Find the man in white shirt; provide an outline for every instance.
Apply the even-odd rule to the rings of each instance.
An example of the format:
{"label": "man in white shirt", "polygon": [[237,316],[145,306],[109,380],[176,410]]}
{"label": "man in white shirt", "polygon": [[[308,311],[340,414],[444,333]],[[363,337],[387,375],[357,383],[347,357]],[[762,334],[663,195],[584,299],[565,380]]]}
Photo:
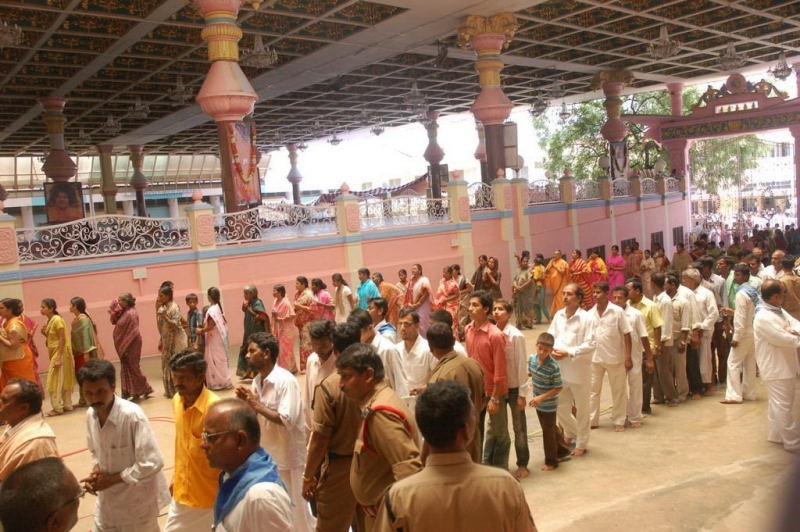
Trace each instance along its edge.
{"label": "man in white shirt", "polygon": [[210,465],[223,471],[220,481],[220,486],[214,506],[214,531],[219,532],[285,532],[296,529],[293,525],[292,501],[282,483],[277,467],[272,459],[260,446],[261,432],[256,413],[246,402],[233,398],[219,400],[210,407],[204,421],[204,430],[201,435],[202,445]]}
{"label": "man in white shirt", "polygon": [[699,345],[697,351],[697,360],[689,353],[687,370],[692,396],[698,398],[704,393],[709,394],[713,393],[712,386],[712,361],[711,342],[715,325],[719,317],[716,300],[714,294],[702,285],[702,277],[699,271],[693,268],[689,268],[682,273],[682,283],[695,293],[695,306],[693,310],[694,323],[693,328],[695,336],[699,338]]}
{"label": "man in white shirt", "polygon": [[92,459],[93,467],[89,476],[81,480],[86,490],[98,496],[94,516],[94,531],[155,532],[160,530],[157,520],[160,509],[167,505],[170,499],[163,471],[164,461],[146,416],[139,406],[115,395],[116,372],[114,366],[107,360],[91,359],[78,372],[78,379],[88,405],[87,416],[87,440]]}
{"label": "man in white shirt", "polygon": [[437,364],[436,358],[431,354],[427,341],[420,335],[420,317],[417,312],[403,307],[400,312],[400,316],[398,324],[401,340],[395,346],[400,354],[403,372],[407,380],[407,388],[410,395],[415,395],[425,388],[433,371]]}
{"label": "man in white shirt", "polygon": [[335,324],[332,320],[318,320],[310,323],[308,328],[311,346],[313,351],[309,356],[306,363],[306,375],[303,402],[304,417],[307,431],[311,429],[312,417],[312,403],[315,388],[329,375],[335,372],[335,356],[333,356],[333,348],[332,337]]}
{"label": "man in white shirt", "polygon": [[399,349],[383,335],[379,334],[370,315],[362,309],[353,309],[347,322],[360,329],[360,342],[371,345],[375,348],[384,366],[385,379],[396,393],[402,398],[410,396],[409,390],[408,379],[403,368],[401,355]]}
{"label": "man in white shirt", "polygon": [[[431,324],[438,322],[447,324],[454,332],[454,336],[457,336],[457,332],[454,328],[454,323],[453,316],[446,309],[437,309],[431,312],[430,317]],[[455,339],[453,347],[453,351],[459,355],[467,357],[468,355],[466,349],[462,343]]]}
{"label": "man in white shirt", "polygon": [[675,407],[678,403],[674,372],[675,358],[680,339],[673,339],[673,326],[674,312],[671,296],[665,291],[666,275],[662,272],[655,272],[651,279],[654,292],[654,302],[657,306],[663,322],[660,339],[662,344],[661,355],[655,359],[655,373],[653,381],[653,404],[665,404]]}
{"label": "man in white shirt", "polygon": [[643,417],[642,413],[643,387],[642,370],[652,371],[654,366],[652,353],[644,316],[640,311],[628,303],[629,291],[625,286],[618,286],[613,289],[611,302],[623,309],[631,328],[631,356],[632,366],[627,375],[628,387],[627,420],[632,428],[641,428]]}
{"label": "man in white shirt", "polygon": [[763,265],[756,256],[751,255],[746,258],[749,267],[750,273],[749,284],[760,291],[761,284],[763,281],[759,275],[761,270],[763,270]]}
{"label": "man in white shirt", "polygon": [[749,268],[743,264],[736,264],[733,272],[735,285],[738,289],[735,296],[735,306],[733,312],[733,334],[730,354],[727,362],[728,366],[726,395],[723,404],[740,404],[744,399],[755,400],[755,388],[756,372],[755,349],[753,325],[756,304],[760,298],[758,291],[748,283],[750,275]]}
{"label": "man in white shirt", "polygon": [[692,326],[692,316],[690,302],[680,293],[680,289],[684,289],[693,298],[693,293],[687,288],[682,286],[677,275],[671,273],[666,276],[665,287],[667,295],[671,298],[672,312],[672,338],[675,349],[673,353],[674,358],[673,371],[676,396],[679,403],[685,401],[689,393],[689,386],[687,376],[687,352]]}
{"label": "man in white shirt", "polygon": [[[568,443],[575,442],[575,447],[572,452],[572,456],[582,456],[587,450],[590,431],[590,420],[591,416],[590,403],[592,388],[591,359],[596,346],[593,331],[593,323],[588,313],[580,307],[584,297],[582,289],[576,284],[570,283],[564,287],[561,295],[565,306],[553,316],[547,332],[555,337],[554,349],[551,355],[559,364],[564,388],[559,394],[557,418],[563,429],[565,439]],[[574,405],[577,417],[571,412]]]}
{"label": "man in white shirt", "polygon": [[240,387],[235,390],[238,398],[246,401],[256,412],[261,425],[261,445],[273,458],[293,504],[292,512],[295,531],[309,532],[315,529],[315,520],[302,496],[302,478],[306,455],[306,437],[301,396],[298,382],[290,372],[277,365],[279,353],[279,343],[276,337],[268,333],[256,333],[250,336],[247,351],[247,361],[259,373],[253,380],[251,389]]}
{"label": "man in white shirt", "polygon": [[600,400],[604,376],[607,372],[612,396],[612,419],[616,433],[624,431],[627,405],[627,393],[626,374],[633,366],[631,355],[632,343],[630,325],[621,307],[609,303],[609,286],[607,282],[601,281],[595,283],[593,288],[596,305],[588,311],[593,323],[595,350],[592,356],[590,409],[592,416],[591,427],[599,427]]}
{"label": "man in white shirt", "polygon": [[800,424],[793,409],[798,368],[797,350],[800,346],[800,323],[779,307],[783,304],[785,288],[780,281],[769,279],[762,284],[761,295],[762,301],[756,311],[754,322],[756,356],[761,378],[768,393],[768,441],[782,444],[785,450],[800,454]]}
{"label": "man in white shirt", "polygon": [[[525,409],[518,406],[520,397],[525,404],[525,398],[530,396],[531,391],[528,383],[527,352],[524,335],[514,326],[510,324],[510,318],[514,308],[511,303],[503,299],[498,299],[493,302],[493,316],[499,329],[508,337],[506,348],[508,395],[507,403],[511,412],[517,467],[514,476],[519,479],[529,477],[528,465],[530,455],[529,453]],[[492,440],[494,436],[487,436],[487,445]]]}
{"label": "man in white shirt", "polygon": [[773,279],[781,279],[785,274],[785,272],[782,264],[785,252],[781,250],[775,250],[771,256],[771,264],[759,272],[759,276],[762,280]]}

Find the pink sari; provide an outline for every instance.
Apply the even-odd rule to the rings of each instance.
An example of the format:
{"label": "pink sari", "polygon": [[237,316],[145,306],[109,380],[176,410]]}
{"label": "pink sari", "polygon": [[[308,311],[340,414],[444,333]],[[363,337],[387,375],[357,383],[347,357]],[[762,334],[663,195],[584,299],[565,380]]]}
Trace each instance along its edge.
{"label": "pink sari", "polygon": [[333,303],[332,297],[328,291],[324,289],[320,289],[314,296],[315,320],[335,320],[334,310],[325,306]]}
{"label": "pink sari", "polygon": [[273,331],[279,342],[279,350],[278,365],[289,371],[293,372],[297,371],[294,354],[294,346],[297,330],[294,321],[295,316],[292,304],[284,297],[279,302],[276,298],[273,302]]}
{"label": "pink sari", "polygon": [[[434,301],[433,309],[443,309],[448,311],[451,315],[453,319],[453,328],[454,334],[457,333],[458,320],[457,315],[459,308],[459,298],[457,297],[460,293],[458,283],[453,279],[447,280],[443,278],[440,281]],[[453,300],[447,301],[448,297],[456,296]]]}
{"label": "pink sari", "polygon": [[[609,298],[615,286],[623,285],[625,281],[625,270],[627,263],[625,259],[620,255],[612,256],[607,259],[606,263],[608,268]],[[611,269],[612,267],[623,268],[620,270]]]}
{"label": "pink sari", "polygon": [[206,384],[210,390],[219,390],[232,388],[232,384],[228,360],[228,326],[219,304],[210,305],[205,317],[204,325],[207,329],[208,320],[212,320],[216,326],[205,333],[205,359],[207,364],[206,379]]}
{"label": "pink sari", "polygon": [[419,334],[425,338],[430,321],[430,314],[432,310],[432,299],[434,296],[428,277],[421,276],[417,281],[410,281],[414,284],[410,287],[412,301],[418,301],[422,296],[423,291],[426,290],[428,295],[418,308],[415,309],[418,314],[420,319],[419,324]]}
{"label": "pink sari", "polygon": [[313,293],[308,287],[300,291],[296,292],[294,298],[294,303],[304,306],[310,306],[311,310],[308,311],[304,310],[295,310],[295,324],[299,332],[300,370],[305,372],[306,362],[312,351],[308,329],[308,324],[315,319],[314,306],[315,308]]}

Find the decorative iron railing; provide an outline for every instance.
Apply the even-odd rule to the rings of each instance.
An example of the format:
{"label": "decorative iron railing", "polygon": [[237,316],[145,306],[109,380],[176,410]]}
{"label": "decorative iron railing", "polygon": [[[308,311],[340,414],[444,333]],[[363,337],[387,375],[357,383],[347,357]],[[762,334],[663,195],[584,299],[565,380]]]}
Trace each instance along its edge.
{"label": "decorative iron railing", "polygon": [[630,195],[630,183],[628,179],[622,178],[617,178],[612,181],[612,197],[621,197]]}
{"label": "decorative iron railing", "polygon": [[445,223],[449,221],[449,206],[448,199],[430,199],[414,196],[401,196],[383,200],[371,199],[359,202],[360,217],[362,230],[371,230],[389,226],[418,225]]}
{"label": "decorative iron railing", "polygon": [[528,205],[538,204],[542,203],[559,202],[561,201],[561,194],[559,184],[549,180],[538,180],[529,184],[528,189]]}
{"label": "decorative iron railing", "polygon": [[640,178],[641,195],[653,195],[658,193],[657,186],[655,179],[651,178]]}
{"label": "decorative iron railing", "polygon": [[20,264],[32,264],[143,253],[155,251],[169,251],[191,248],[191,240],[188,230],[188,220],[184,218],[151,218],[116,215],[101,215],[93,218],[88,218],[56,225],[16,230],[19,259]]}
{"label": "decorative iron railing", "polygon": [[333,234],[337,234],[335,206],[331,205],[323,206],[305,206],[280,203],[273,205],[264,205],[245,211],[215,215],[216,245],[224,245],[269,240],[277,240]]}
{"label": "decorative iron railing", "polygon": [[667,193],[674,192],[680,192],[680,180],[676,178],[668,177],[665,180],[665,189]]}
{"label": "decorative iron railing", "polygon": [[583,179],[585,180],[580,180],[575,183],[575,197],[577,201],[591,200],[600,198],[600,191],[599,184],[597,181],[590,179]]}
{"label": "decorative iron railing", "polygon": [[495,205],[493,187],[489,184],[481,182],[470,184],[467,188],[471,210],[489,210],[494,209]]}

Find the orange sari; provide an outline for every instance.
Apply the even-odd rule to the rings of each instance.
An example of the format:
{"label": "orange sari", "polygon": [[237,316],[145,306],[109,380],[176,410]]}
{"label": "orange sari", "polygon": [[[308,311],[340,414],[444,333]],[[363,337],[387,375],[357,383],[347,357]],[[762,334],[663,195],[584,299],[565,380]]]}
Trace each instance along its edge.
{"label": "orange sari", "polygon": [[3,389],[11,379],[18,378],[36,382],[36,373],[34,369],[34,356],[26,340],[28,336],[27,331],[21,316],[14,316],[2,325],[8,338],[15,337],[19,339],[22,348],[25,354],[22,359],[6,361],[2,363],[2,375],[0,375],[0,389]]}

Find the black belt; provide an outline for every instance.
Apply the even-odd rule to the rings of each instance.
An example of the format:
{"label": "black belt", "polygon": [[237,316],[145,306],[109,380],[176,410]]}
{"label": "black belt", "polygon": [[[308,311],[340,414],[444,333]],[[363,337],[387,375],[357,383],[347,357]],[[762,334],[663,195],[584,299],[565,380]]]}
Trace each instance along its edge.
{"label": "black belt", "polygon": [[345,458],[352,458],[353,454],[339,454],[331,452],[328,452],[327,457],[331,460]]}

